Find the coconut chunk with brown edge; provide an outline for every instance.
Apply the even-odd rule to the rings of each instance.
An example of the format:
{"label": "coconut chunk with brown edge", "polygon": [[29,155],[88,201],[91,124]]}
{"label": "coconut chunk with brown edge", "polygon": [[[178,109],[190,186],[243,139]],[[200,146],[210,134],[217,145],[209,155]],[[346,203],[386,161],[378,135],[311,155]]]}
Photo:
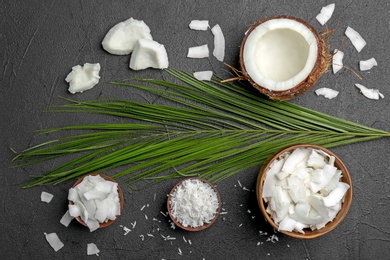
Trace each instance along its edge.
{"label": "coconut chunk with brown edge", "polygon": [[167,53],[164,45],[152,40],[143,39],[139,39],[135,45],[133,52],[131,56],[129,67],[134,70],[140,70],[148,68],[153,68],[162,69],[167,68],[169,63]]}
{"label": "coconut chunk with brown edge", "polygon": [[331,57],[328,46],[315,29],[305,21],[292,16],[273,16],[259,21],[251,26],[244,37],[240,49],[240,64],[243,77],[249,81],[253,86],[263,94],[274,100],[288,100],[305,92],[311,88],[318,80],[323,73],[326,72],[330,64]]}

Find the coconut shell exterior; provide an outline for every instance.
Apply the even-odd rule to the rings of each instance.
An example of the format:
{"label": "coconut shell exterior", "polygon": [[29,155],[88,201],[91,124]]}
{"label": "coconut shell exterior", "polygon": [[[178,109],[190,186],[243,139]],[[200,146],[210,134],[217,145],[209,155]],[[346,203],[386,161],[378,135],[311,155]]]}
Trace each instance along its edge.
{"label": "coconut shell exterior", "polygon": [[[269,97],[270,99],[283,101],[284,100],[288,100],[305,92],[309,90],[319,79],[322,74],[327,71],[330,64],[331,56],[329,52],[329,49],[324,40],[320,36],[318,32],[309,24],[305,21],[295,17],[291,16],[273,16],[265,19],[262,19],[256,23],[252,25],[246,34],[242,42],[240,49],[240,65],[242,74],[246,80],[248,80],[251,84],[254,87],[263,94]],[[260,85],[253,80],[247,72],[243,56],[244,48],[248,37],[255,28],[261,24],[265,22],[274,19],[289,19],[294,20],[306,26],[314,35],[316,39],[318,48],[317,59],[314,66],[312,70],[307,77],[301,82],[295,86],[291,88],[286,90],[280,91],[271,90]]]}

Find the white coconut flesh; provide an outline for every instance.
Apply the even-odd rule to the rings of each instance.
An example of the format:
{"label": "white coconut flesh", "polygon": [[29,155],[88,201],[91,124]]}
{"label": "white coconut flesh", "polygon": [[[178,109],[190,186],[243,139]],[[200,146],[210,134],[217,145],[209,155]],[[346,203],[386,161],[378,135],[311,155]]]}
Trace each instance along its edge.
{"label": "white coconut flesh", "polygon": [[290,89],[306,79],[314,68],[318,54],[318,46],[315,34],[304,24],[294,20],[282,18],[280,19],[271,19],[257,26],[248,36],[244,46],[243,57],[246,71],[253,81],[264,88],[275,91],[281,91]]}

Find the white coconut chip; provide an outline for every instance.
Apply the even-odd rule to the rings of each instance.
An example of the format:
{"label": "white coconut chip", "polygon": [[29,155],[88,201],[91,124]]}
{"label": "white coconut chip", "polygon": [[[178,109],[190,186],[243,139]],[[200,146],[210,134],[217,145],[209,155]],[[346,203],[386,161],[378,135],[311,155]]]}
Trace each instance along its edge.
{"label": "white coconut chip", "polygon": [[333,13],[335,8],[335,4],[333,3],[321,8],[320,12],[316,17],[317,21],[322,25],[324,25],[331,17]]}
{"label": "white coconut chip", "polygon": [[217,23],[211,30],[214,36],[214,47],[213,54],[219,61],[223,62],[225,53],[225,39],[222,31],[220,26]]}
{"label": "white coconut chip", "polygon": [[193,30],[197,30],[206,31],[209,27],[209,21],[207,20],[192,20],[189,25],[189,28]]}
{"label": "white coconut chip", "polygon": [[100,78],[99,73],[101,68],[99,63],[94,64],[86,63],[82,66],[78,65],[73,67],[71,72],[66,76],[65,81],[69,83],[68,91],[73,94],[77,92],[81,93],[86,90],[92,89],[96,85],[98,84]]}
{"label": "white coconut chip", "polygon": [[155,41],[146,39],[139,39],[135,45],[133,52],[131,56],[129,67],[134,70],[140,70],[148,68],[152,68],[161,69],[168,68],[169,63],[168,60],[168,56],[165,47],[161,44]]}
{"label": "white coconut chip", "polygon": [[352,44],[353,44],[357,51],[359,52],[363,49],[366,44],[366,42],[359,33],[350,27],[348,26],[345,32],[345,35],[350,39]]}
{"label": "white coconut chip", "polygon": [[69,210],[67,210],[65,214],[63,216],[60,221],[60,223],[66,227],[68,227],[70,223],[70,222],[75,218],[71,216],[69,212]]}
{"label": "white coconut chip", "polygon": [[377,100],[379,100],[379,98],[384,98],[384,95],[380,93],[378,89],[369,89],[364,86],[360,84],[356,83],[355,86],[360,89],[360,92],[366,97],[370,99]]}
{"label": "white coconut chip", "polygon": [[359,62],[360,69],[361,71],[365,71],[369,70],[373,67],[378,65],[376,60],[374,59],[376,58],[370,58],[372,59],[364,60]]}
{"label": "white coconut chip", "polygon": [[341,50],[335,49],[334,54],[332,58],[332,65],[333,73],[335,74],[340,70],[343,68],[343,60],[344,54]]}
{"label": "white coconut chip", "polygon": [[50,234],[44,233],[45,237],[47,241],[54,250],[56,252],[61,249],[64,245],[60,240],[57,234],[55,233],[48,233]]}
{"label": "white coconut chip", "polygon": [[193,75],[196,79],[201,80],[203,80],[210,81],[212,77],[213,73],[212,71],[196,71],[198,72],[194,72]]}
{"label": "white coconut chip", "polygon": [[190,58],[204,58],[209,57],[209,49],[207,44],[204,44],[204,45],[192,47],[189,48],[188,51],[187,57]]}
{"label": "white coconut chip", "polygon": [[112,54],[119,55],[125,55],[130,54],[133,50],[138,39],[145,39],[152,40],[152,38],[149,27],[142,21],[136,20],[132,18],[127,20],[119,23],[112,27],[105,36],[102,42],[103,48],[108,52]]}
{"label": "white coconut chip", "polygon": [[100,251],[96,245],[97,244],[92,243],[88,243],[87,246],[87,255],[95,255],[99,256],[97,255],[101,252]]}
{"label": "white coconut chip", "polygon": [[322,95],[323,96],[328,99],[332,99],[336,97],[339,93],[340,92],[329,88],[323,87],[324,88],[320,88],[315,91],[315,92],[317,95],[318,96]]}
{"label": "white coconut chip", "polygon": [[55,196],[51,194],[43,191],[41,194],[41,201],[43,202],[50,203],[52,199],[52,198]]}

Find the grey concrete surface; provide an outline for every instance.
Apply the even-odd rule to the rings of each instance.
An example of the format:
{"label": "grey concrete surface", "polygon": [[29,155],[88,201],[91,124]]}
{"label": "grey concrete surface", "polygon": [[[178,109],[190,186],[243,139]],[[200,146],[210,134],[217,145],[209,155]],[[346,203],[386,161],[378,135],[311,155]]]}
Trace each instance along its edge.
{"label": "grey concrete surface", "polygon": [[[320,9],[332,1],[267,1],[263,0],[227,1],[151,1],[145,0],[123,1],[66,1],[46,0],[18,1],[0,0],[0,98],[1,124],[0,223],[0,259],[78,259],[97,258],[86,254],[88,243],[95,243],[101,251],[100,259],[388,259],[390,255],[390,189],[389,138],[339,147],[332,149],[346,164],[352,176],[354,187],[352,206],[346,218],[337,229],[322,237],[308,241],[290,238],[274,231],[264,220],[258,208],[254,191],[259,167],[240,173],[218,184],[225,212],[213,227],[199,233],[189,233],[179,229],[171,230],[169,220],[160,212],[166,212],[166,195],[176,181],[168,181],[141,191],[123,190],[126,200],[124,213],[116,223],[108,228],[91,233],[76,222],[65,228],[59,222],[67,207],[67,192],[73,181],[23,190],[20,184],[30,175],[41,174],[56,166],[62,160],[18,168],[11,168],[12,153],[9,148],[20,150],[46,139],[35,135],[33,131],[42,128],[84,123],[119,122],[112,118],[74,114],[55,114],[42,112],[54,105],[63,103],[59,96],[83,100],[112,97],[135,100],[155,100],[154,96],[143,96],[138,93],[111,86],[103,82],[134,77],[163,78],[165,74],[158,70],[132,71],[128,68],[129,57],[109,55],[99,45],[105,34],[114,24],[132,17],[145,21],[151,29],[154,39],[164,44],[167,50],[171,67],[191,72],[210,69],[223,74],[226,67],[214,58],[196,60],[185,58],[189,47],[207,43],[212,46],[212,32],[191,31],[187,26],[192,19],[208,19],[211,25],[219,24],[224,32],[226,43],[226,62],[238,68],[238,52],[243,35],[249,26],[261,18],[283,14],[296,16],[307,21],[319,31],[325,29],[314,19]],[[385,0],[375,1],[336,1],[336,8],[329,26],[337,29],[329,42],[332,49],[340,47],[346,27],[350,26],[359,32],[368,44],[359,54],[346,38],[341,48],[345,53],[344,64],[357,71],[364,77],[359,81],[349,70],[344,69],[337,74],[327,72],[310,91],[290,102],[366,125],[389,131],[390,66],[389,43],[390,2]],[[68,85],[64,80],[73,65],[99,62],[102,66],[100,83],[93,89],[81,94],[72,95],[67,92]],[[370,88],[379,89],[386,97],[378,101],[368,100],[354,87],[354,83],[360,83]],[[56,232],[66,246],[55,253],[45,240],[45,233]],[[314,90],[327,86],[341,92],[337,98],[330,100],[315,96]],[[376,57],[379,65],[367,73],[358,71],[358,61]],[[39,201],[42,190],[54,194],[52,202],[48,204]],[[128,227],[133,230],[125,236],[122,226]],[[165,240],[168,235],[176,240]],[[240,187],[239,182],[249,190]]]}

